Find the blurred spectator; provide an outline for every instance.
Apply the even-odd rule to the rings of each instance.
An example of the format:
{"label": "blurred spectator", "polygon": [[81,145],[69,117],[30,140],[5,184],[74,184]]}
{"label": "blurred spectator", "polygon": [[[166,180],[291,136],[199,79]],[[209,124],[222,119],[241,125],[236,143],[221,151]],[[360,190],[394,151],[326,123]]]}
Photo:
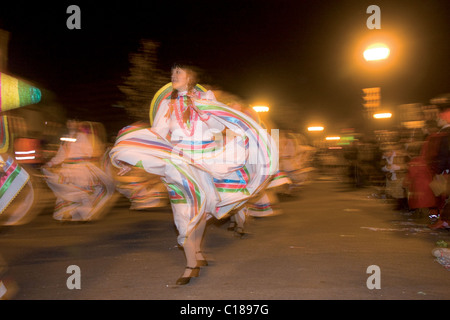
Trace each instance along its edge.
{"label": "blurred spectator", "polygon": [[450,228],[450,206],[448,205],[449,187],[450,159],[450,144],[449,140],[450,134],[450,96],[448,95],[439,101],[438,106],[440,110],[438,123],[442,126],[435,138],[432,145],[435,146],[435,152],[436,156],[431,159],[431,171],[434,176],[441,175],[443,176],[444,186],[445,191],[438,195],[440,213],[439,214],[439,218],[434,224],[430,225],[430,228],[435,229],[446,229]]}
{"label": "blurred spectator", "polygon": [[438,216],[438,200],[430,187],[434,175],[431,168],[431,160],[436,157],[436,143],[440,140],[439,128],[436,120],[426,120],[424,128],[425,139],[422,144],[419,153],[411,159],[408,165],[408,172],[404,182],[404,185],[407,190],[408,196],[408,205],[411,210],[415,210],[420,213],[426,210],[429,217],[433,219],[433,218]]}
{"label": "blurred spectator", "polygon": [[437,133],[439,130],[440,129],[436,120],[427,120],[425,123],[424,131],[425,137],[428,137],[429,135]]}
{"label": "blurred spectator", "polygon": [[388,198],[395,200],[396,203],[395,210],[409,210],[407,202],[407,198],[403,183],[407,170],[407,160],[406,153],[400,143],[394,142],[387,147],[382,157],[386,164],[382,167],[382,171],[385,173],[386,179],[386,194]]}
{"label": "blurred spectator", "polygon": [[409,209],[418,211],[419,212],[425,209],[429,211],[429,215],[435,215],[432,213],[438,209],[436,209],[437,203],[436,198],[429,185],[431,182],[433,177],[429,165],[426,160],[428,156],[426,152],[428,151],[428,141],[426,141],[422,147],[421,154],[413,158],[408,164],[408,172],[404,181],[404,186],[407,190],[408,200],[408,205]]}

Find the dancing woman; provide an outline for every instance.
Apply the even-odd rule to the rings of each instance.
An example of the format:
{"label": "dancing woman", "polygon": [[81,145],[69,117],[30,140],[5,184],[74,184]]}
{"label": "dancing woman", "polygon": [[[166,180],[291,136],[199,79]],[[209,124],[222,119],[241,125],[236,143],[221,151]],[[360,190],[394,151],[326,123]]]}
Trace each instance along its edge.
{"label": "dancing woman", "polygon": [[86,121],[80,122],[71,119],[67,123],[70,135],[64,139],[56,155],[42,169],[49,187],[56,195],[56,204],[53,216],[58,221],[90,221],[99,219],[109,201],[115,193],[115,186],[113,180],[100,168],[99,161],[100,157],[104,151],[104,146],[100,133],[104,127],[100,124]]}
{"label": "dancing woman", "polygon": [[[103,156],[101,163],[103,172],[104,171],[108,174],[115,183],[116,191],[117,191],[128,199],[131,203],[130,210],[145,210],[153,208],[165,207],[169,205],[167,189],[161,181],[160,177],[156,175],[150,174],[141,168],[137,167],[133,167],[126,175],[118,175],[119,169],[113,166],[109,156],[110,148],[108,148]],[[119,137],[133,131],[150,128],[150,124],[148,123],[139,121],[127,126],[119,132]]]}
{"label": "dancing woman", "polygon": [[[178,231],[178,244],[183,247],[187,263],[184,273],[176,282],[180,285],[187,284],[192,277],[198,276],[200,266],[208,265],[201,251],[201,243],[208,217],[223,218],[231,211],[238,208],[265,186],[278,167],[278,154],[274,141],[256,122],[246,115],[215,100],[214,94],[197,84],[197,75],[193,68],[177,64],[172,70],[172,82],[160,89],[153,99],[150,111],[151,129],[133,130],[123,129],[110,153],[112,164],[121,169],[119,174],[126,174],[134,166],[140,167],[150,173],[160,176],[168,191],[176,227]],[[227,140],[223,139],[224,134],[228,136]]]}
{"label": "dancing woman", "polygon": [[[0,226],[10,225],[8,226],[23,224],[29,222],[33,217],[39,213],[36,207],[40,208],[34,187],[31,180],[30,175],[25,169],[21,167],[14,157],[10,153],[12,150],[12,138],[9,133],[8,122],[7,117],[4,112],[14,109],[38,103],[41,101],[41,91],[37,88],[16,78],[1,72],[0,73]],[[7,263],[2,258],[0,253],[0,300],[8,300],[13,298],[18,288],[14,280],[10,279],[9,280],[3,279],[3,274],[7,269]]]}
{"label": "dancing woman", "polygon": [[[236,236],[241,237],[245,237],[244,226],[248,216],[259,217],[265,217],[281,213],[278,204],[277,190],[281,188],[281,186],[290,185],[292,182],[288,176],[282,171],[277,171],[271,178],[265,187],[264,191],[260,191],[259,194],[251,199],[234,214],[230,218],[230,223],[228,227],[228,231],[233,231]],[[271,120],[266,117],[264,122],[255,110],[239,100],[234,100],[228,104],[231,108],[242,112],[254,120],[264,129],[265,129],[271,133],[272,137],[278,137],[278,132]]]}
{"label": "dancing woman", "polygon": [[39,103],[41,99],[41,91],[38,89],[12,76],[0,72],[0,174],[0,225],[17,225],[26,223],[38,213],[36,191],[32,183],[30,175],[16,160],[11,154],[13,150],[12,145],[13,139],[8,126],[8,118],[4,112],[33,104]]}

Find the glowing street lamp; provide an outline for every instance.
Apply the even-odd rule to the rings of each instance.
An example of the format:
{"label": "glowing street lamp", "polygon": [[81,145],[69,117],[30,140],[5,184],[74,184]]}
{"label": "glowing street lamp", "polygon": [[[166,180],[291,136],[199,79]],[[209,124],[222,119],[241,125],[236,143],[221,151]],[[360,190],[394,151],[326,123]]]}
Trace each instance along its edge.
{"label": "glowing street lamp", "polygon": [[324,127],[322,126],[310,126],[312,127],[308,127],[308,131],[323,131],[324,129]]}
{"label": "glowing street lamp", "polygon": [[388,119],[392,117],[392,113],[377,113],[373,115],[373,118],[378,119]]}
{"label": "glowing street lamp", "polygon": [[62,137],[61,136],[60,141],[67,142],[76,142],[77,140],[76,138]]}
{"label": "glowing street lamp", "polygon": [[269,107],[265,106],[253,106],[253,108],[256,112],[260,113],[258,112],[267,112],[269,111]]}
{"label": "glowing street lamp", "polygon": [[372,45],[371,45],[364,51],[363,55],[366,61],[373,61],[387,59],[390,54],[390,50],[385,44],[381,43],[376,43]]}

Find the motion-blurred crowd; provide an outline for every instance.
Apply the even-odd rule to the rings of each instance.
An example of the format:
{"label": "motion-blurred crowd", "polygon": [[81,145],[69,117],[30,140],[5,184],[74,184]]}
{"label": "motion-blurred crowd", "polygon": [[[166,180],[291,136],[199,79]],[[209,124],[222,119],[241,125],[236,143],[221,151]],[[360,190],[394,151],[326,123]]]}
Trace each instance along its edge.
{"label": "motion-blurred crowd", "polygon": [[322,149],[317,154],[321,168],[341,178],[343,182],[349,183],[355,187],[375,187],[376,191],[371,196],[393,203],[395,209],[409,214],[413,214],[429,220],[429,227],[435,229],[449,229],[448,199],[449,189],[448,176],[450,167],[449,148],[450,118],[449,95],[444,95],[432,100],[434,106],[427,106],[423,108],[418,120],[403,123],[398,127],[387,130],[381,130],[359,136],[346,146]]}
{"label": "motion-blurred crowd", "polygon": [[[377,190],[373,196],[393,203],[396,210],[420,215],[429,218],[432,228],[448,228],[448,223],[445,217],[448,189],[446,184],[449,171],[448,138],[450,122],[448,96],[434,101],[435,113],[423,112],[421,121],[415,121],[413,126],[402,125],[388,130],[381,130],[365,134],[352,133],[355,139],[338,147],[314,147],[303,134],[290,130],[279,130],[280,170],[287,178],[288,183],[283,183],[282,194],[291,194],[309,182],[313,169],[321,169],[356,187],[374,186]],[[65,125],[58,122],[46,122],[43,130],[38,134],[27,124],[23,117],[11,113],[3,118],[8,120],[8,130],[12,132],[13,142],[10,147],[15,156],[16,161],[32,173],[32,180],[39,180],[52,189],[57,198],[54,218],[60,220],[89,220],[93,218],[86,210],[96,212],[95,206],[107,201],[116,191],[129,199],[133,210],[138,210],[169,205],[168,195],[164,187],[156,176],[152,177],[137,169],[125,177],[117,175],[116,168],[111,166],[106,156],[116,137],[108,139],[104,125],[98,122],[69,120]],[[78,188],[90,190],[91,201],[84,196],[83,211],[77,206],[76,214],[70,216],[68,208],[74,204],[67,198],[67,194],[75,194],[60,189],[63,185],[57,181],[69,181],[73,183],[78,180]],[[18,220],[3,214],[3,221],[10,219],[14,224]],[[266,118],[263,124],[267,127],[276,127]],[[136,128],[148,125],[144,123],[136,123]],[[93,172],[91,178],[86,178],[86,172]],[[85,178],[80,174],[74,174],[77,170],[84,173]],[[272,200],[273,206],[279,200]],[[102,170],[95,173],[96,167]]]}

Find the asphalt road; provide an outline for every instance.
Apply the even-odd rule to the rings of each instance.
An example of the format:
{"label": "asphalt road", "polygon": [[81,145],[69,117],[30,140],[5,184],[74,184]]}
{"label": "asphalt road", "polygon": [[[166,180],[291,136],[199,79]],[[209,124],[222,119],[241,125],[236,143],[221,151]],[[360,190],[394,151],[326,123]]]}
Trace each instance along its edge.
{"label": "asphalt road", "polygon": [[[413,215],[394,211],[390,204],[370,196],[374,188],[352,189],[330,176],[318,175],[312,183],[306,186],[295,197],[281,197],[282,214],[271,217],[250,219],[246,226],[247,236],[240,239],[227,230],[227,221],[210,221],[207,227],[204,247],[209,266],[202,268],[200,275],[185,286],[174,286],[176,279],[181,275],[185,263],[184,254],[178,247],[170,208],[144,211],[131,211],[126,200],[121,197],[103,219],[94,223],[78,224],[61,224],[51,218],[51,205],[29,223],[21,226],[0,228],[0,252],[9,267],[2,277],[14,280],[18,288],[14,300],[332,300],[445,300],[450,298],[450,273],[432,257],[431,251],[441,239],[450,244],[450,231],[432,231],[426,227],[426,220]],[[69,266],[78,266],[80,288],[69,289],[67,283],[73,273],[68,271]],[[368,288],[368,282],[377,284],[380,288]]]}

